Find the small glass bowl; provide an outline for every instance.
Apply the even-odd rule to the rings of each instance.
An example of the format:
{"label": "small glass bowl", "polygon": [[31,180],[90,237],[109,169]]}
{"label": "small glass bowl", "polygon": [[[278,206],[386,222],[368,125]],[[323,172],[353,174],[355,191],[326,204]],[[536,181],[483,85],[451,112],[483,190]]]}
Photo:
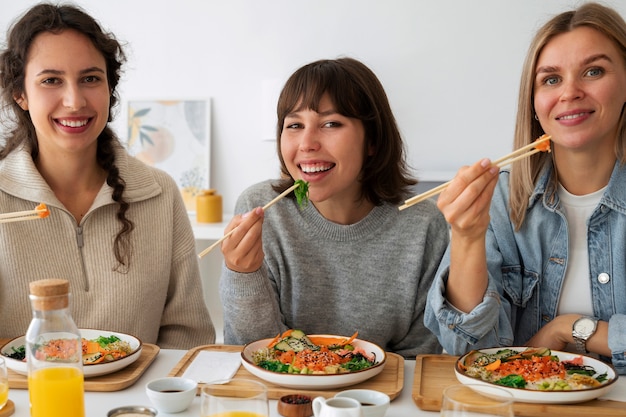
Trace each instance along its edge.
{"label": "small glass bowl", "polygon": [[150,407],[140,406],[123,406],[111,410],[107,413],[107,417],[155,417],[158,413],[156,409]]}

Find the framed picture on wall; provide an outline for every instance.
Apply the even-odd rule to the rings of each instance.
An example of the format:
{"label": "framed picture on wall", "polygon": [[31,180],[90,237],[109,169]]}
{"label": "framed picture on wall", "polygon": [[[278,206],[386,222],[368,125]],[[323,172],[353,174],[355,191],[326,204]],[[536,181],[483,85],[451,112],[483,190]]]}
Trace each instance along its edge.
{"label": "framed picture on wall", "polygon": [[210,100],[132,100],[128,102],[128,133],[127,147],[130,153],[147,164],[162,169],[171,175],[179,186],[188,211],[195,212],[195,198],[200,191],[209,187],[210,175]]}

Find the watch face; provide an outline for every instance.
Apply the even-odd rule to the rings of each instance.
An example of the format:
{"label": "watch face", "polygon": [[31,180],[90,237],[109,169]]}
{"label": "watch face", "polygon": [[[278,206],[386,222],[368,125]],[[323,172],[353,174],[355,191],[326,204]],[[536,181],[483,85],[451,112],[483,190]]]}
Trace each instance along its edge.
{"label": "watch face", "polygon": [[587,335],[594,331],[593,330],[595,325],[593,321],[587,318],[583,318],[578,320],[575,325],[575,328],[577,332],[583,335]]}

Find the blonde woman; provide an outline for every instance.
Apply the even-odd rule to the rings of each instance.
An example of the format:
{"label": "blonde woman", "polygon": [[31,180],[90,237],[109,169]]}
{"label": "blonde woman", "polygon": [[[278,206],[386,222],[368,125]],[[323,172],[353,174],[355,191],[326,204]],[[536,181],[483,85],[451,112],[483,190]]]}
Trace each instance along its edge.
{"label": "blonde woman", "polygon": [[551,18],[537,33],[529,49],[522,76],[515,137],[515,148],[528,144],[544,133],[552,136],[552,152],[537,154],[501,172],[486,159],[461,169],[450,187],[439,197],[438,206],[451,226],[451,242],[430,292],[425,321],[448,352],[455,354],[482,347],[527,345],[594,353],[613,363],[619,373],[626,373],[626,255],[626,188],[624,104],[626,100],[626,22],[613,10],[593,2]]}

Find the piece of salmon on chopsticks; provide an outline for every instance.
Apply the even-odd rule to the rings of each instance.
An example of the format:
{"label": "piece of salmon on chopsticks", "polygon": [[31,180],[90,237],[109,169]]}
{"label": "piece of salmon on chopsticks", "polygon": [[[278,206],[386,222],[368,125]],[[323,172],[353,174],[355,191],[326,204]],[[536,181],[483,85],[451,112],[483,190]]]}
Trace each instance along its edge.
{"label": "piece of salmon on chopsticks", "polygon": [[[544,134],[532,143],[516,150],[492,162],[492,164],[503,167],[521,159],[526,158],[540,152],[551,152],[550,142],[551,136]],[[413,197],[406,200],[404,204],[399,207],[399,210],[403,210],[426,199],[434,196],[440,193],[448,187],[451,182],[451,180],[428,191]]]}
{"label": "piece of salmon on chopsticks", "polygon": [[38,219],[48,217],[50,213],[47,207],[44,203],[40,203],[35,209],[22,211],[17,212],[5,213],[0,214],[0,223],[4,223]]}

